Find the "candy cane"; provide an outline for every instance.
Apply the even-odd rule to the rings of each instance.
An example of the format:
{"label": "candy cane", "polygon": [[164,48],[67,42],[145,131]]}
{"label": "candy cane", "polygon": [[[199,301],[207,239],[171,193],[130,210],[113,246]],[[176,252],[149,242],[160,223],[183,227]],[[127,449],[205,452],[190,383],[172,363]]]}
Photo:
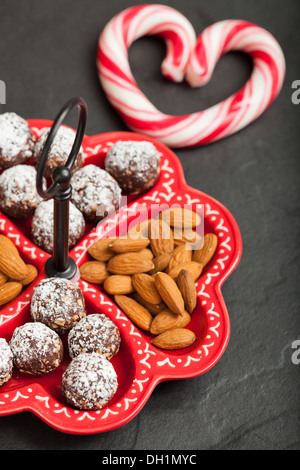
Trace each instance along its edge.
{"label": "candy cane", "polygon": [[[103,88],[108,98],[129,128],[152,137],[171,147],[190,147],[206,144],[228,136],[247,126],[264,112],[277,96],[282,86],[285,74],[285,62],[283,53],[278,43],[272,35],[264,29],[254,24],[239,20],[227,20],[218,22],[205,29],[197,39],[193,28],[189,21],[175,9],[164,5],[142,5],[129,8],[117,15],[107,24],[99,38],[97,61],[98,73]],[[167,53],[161,67],[163,75],[172,81],[181,82],[185,78],[191,87],[202,86],[208,82],[220,57],[227,52],[237,50],[247,53],[253,59],[253,70],[250,78],[240,90],[223,101],[203,111],[181,116],[168,115],[159,111],[140,90],[131,72],[128,57],[128,50],[134,41],[145,35],[158,35],[164,38],[167,48]]]}

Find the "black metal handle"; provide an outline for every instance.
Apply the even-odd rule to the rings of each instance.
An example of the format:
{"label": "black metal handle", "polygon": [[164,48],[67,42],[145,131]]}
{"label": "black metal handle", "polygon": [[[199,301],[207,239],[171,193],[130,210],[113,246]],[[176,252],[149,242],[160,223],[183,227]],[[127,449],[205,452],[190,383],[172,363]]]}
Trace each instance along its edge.
{"label": "black metal handle", "polygon": [[[68,101],[57,115],[51,128],[42,151],[37,171],[37,190],[39,195],[44,199],[52,198],[57,192],[63,189],[70,182],[71,176],[71,171],[79,152],[82,141],[84,136],[87,118],[87,105],[84,99],[79,97],[80,98],[73,98]],[[53,172],[53,183],[46,191],[43,187],[43,178],[47,159],[50,148],[59,129],[59,128],[76,105],[79,109],[79,116],[76,136],[69,156],[65,165],[56,168]]]}
{"label": "black metal handle", "polygon": [[[85,131],[87,116],[87,104],[83,98],[71,98],[64,106],[58,114],[54,121],[42,151],[37,171],[37,190],[39,195],[44,199],[54,198],[54,239],[53,256],[46,261],[45,268],[46,274],[50,277],[62,277],[70,279],[75,276],[77,269],[75,261],[69,257],[69,203],[72,190],[71,185],[72,169],[80,150]],[[59,128],[69,114],[75,107],[79,107],[79,116],[76,136],[66,164],[57,167],[53,170],[52,177],[53,182],[50,187],[45,189],[43,184],[43,180],[45,168],[49,151]]]}

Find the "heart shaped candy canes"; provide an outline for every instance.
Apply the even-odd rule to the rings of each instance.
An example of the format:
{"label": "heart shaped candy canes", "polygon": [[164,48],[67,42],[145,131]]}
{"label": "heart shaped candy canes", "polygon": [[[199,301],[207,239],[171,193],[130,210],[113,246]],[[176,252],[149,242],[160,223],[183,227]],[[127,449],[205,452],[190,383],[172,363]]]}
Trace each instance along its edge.
{"label": "heart shaped candy canes", "polygon": [[[264,112],[276,97],[281,89],[285,73],[285,62],[283,53],[278,43],[272,35],[264,29],[254,24],[239,20],[227,20],[216,23],[205,29],[197,39],[193,28],[189,21],[175,9],[164,5],[146,5],[130,7],[117,15],[107,24],[99,38],[97,61],[98,73],[103,88],[109,100],[130,129],[150,136],[171,147],[192,147],[212,142],[228,136],[247,126]],[[224,54],[233,50],[239,50],[248,54],[253,59],[253,70],[250,78],[240,90],[225,100],[203,111],[181,116],[168,115],[159,111],[140,90],[131,72],[128,57],[128,50],[134,41],[145,35],[158,35],[164,38],[167,48],[167,53],[161,67],[163,75],[173,81],[180,82],[185,78],[191,87],[202,86],[208,82],[219,59]]]}

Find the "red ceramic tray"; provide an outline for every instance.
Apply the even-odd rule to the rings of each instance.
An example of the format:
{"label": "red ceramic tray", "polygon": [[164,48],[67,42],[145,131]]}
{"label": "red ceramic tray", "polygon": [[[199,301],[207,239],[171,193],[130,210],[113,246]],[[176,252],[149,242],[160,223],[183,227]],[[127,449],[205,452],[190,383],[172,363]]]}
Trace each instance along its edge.
{"label": "red ceramic tray", "polygon": [[[80,411],[67,406],[62,397],[60,389],[61,377],[70,360],[66,348],[63,362],[57,370],[42,377],[29,376],[15,370],[10,381],[0,389],[0,415],[7,415],[24,411],[31,411],[49,425],[62,432],[74,434],[90,434],[104,432],[121,426],[133,419],[145,404],[158,383],[165,380],[189,378],[201,375],[213,367],[223,354],[228,343],[230,332],[229,316],[221,292],[221,285],[239,263],[242,250],[242,243],[239,229],[232,215],[224,206],[209,196],[190,187],[186,183],[181,165],[174,153],[164,145],[150,138],[130,132],[115,132],[84,137],[85,164],[91,163],[102,166],[107,149],[118,140],[147,140],[153,142],[161,154],[161,174],[158,182],[152,190],[136,199],[131,200],[103,224],[97,227],[88,226],[83,239],[69,253],[79,266],[90,258],[86,249],[98,239],[109,236],[117,224],[122,232],[123,224],[134,217],[139,203],[148,210],[152,204],[202,204],[204,209],[204,232],[214,232],[218,237],[218,248],[212,260],[206,267],[197,283],[198,303],[188,327],[196,333],[196,341],[191,347],[177,351],[164,351],[150,345],[151,335],[137,328],[103,291],[102,287],[90,284],[79,279],[78,284],[82,289],[86,299],[87,313],[102,312],[111,318],[120,329],[122,340],[120,351],[112,360],[118,376],[119,387],[116,394],[106,407],[98,411]],[[0,335],[9,341],[15,328],[30,320],[30,300],[35,286],[44,276],[44,264],[49,255],[30,242],[30,220],[18,222],[9,219],[0,213],[0,232],[10,237],[17,246],[23,259],[28,263],[36,265],[40,273],[35,282],[24,290],[17,299],[0,309]],[[30,125],[37,136],[53,124],[51,120],[28,120]],[[62,338],[66,347],[67,334]]]}

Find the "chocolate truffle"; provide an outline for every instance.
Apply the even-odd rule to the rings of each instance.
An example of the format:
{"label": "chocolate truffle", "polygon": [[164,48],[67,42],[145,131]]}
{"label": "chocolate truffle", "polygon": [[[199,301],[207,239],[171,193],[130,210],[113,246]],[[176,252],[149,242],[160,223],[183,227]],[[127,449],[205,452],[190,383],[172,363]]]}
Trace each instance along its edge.
{"label": "chocolate truffle", "polygon": [[116,392],[118,385],[117,376],[113,365],[103,356],[97,353],[83,353],[73,359],[72,360],[62,376],[61,390],[64,398],[70,405],[83,410],[95,410],[100,409],[109,402]]}
{"label": "chocolate truffle", "polygon": [[107,153],[105,160],[105,170],[109,172],[118,182],[123,192],[129,194],[137,194],[151,189],[157,181],[160,174],[160,157],[156,148],[152,143],[145,141],[119,141],[111,147]]}
{"label": "chocolate truffle", "polygon": [[[63,126],[59,128],[59,129],[49,150],[48,155],[47,161],[45,167],[45,171],[44,175],[46,178],[50,178],[55,167],[60,166],[65,164],[68,158],[74,142],[76,134],[72,129]],[[38,140],[35,145],[34,152],[34,162],[36,166],[38,166],[44,145],[51,129],[48,129],[42,134]],[[74,172],[79,169],[82,165],[84,160],[83,154],[83,150],[81,147],[77,157],[77,158],[71,172]]]}
{"label": "chocolate truffle", "polygon": [[87,221],[99,221],[117,210],[119,206],[121,197],[121,190],[118,184],[112,176],[104,170],[94,165],[90,164],[75,172],[72,179],[72,193],[71,200],[75,205],[84,215]]}
{"label": "chocolate truffle", "polygon": [[17,165],[25,163],[32,157],[36,138],[26,120],[15,113],[11,112],[8,112],[0,115],[0,167],[5,169]]}
{"label": "chocolate truffle", "polygon": [[119,329],[106,315],[96,313],[88,315],[79,321],[75,327],[70,330],[68,337],[68,347],[70,356],[73,358],[82,353],[90,353],[95,352],[103,355],[109,360],[119,351],[121,340]]}
{"label": "chocolate truffle", "polygon": [[[43,250],[49,253],[53,253],[54,236],[53,232],[54,228],[54,203],[53,198],[40,203],[37,207],[32,220],[31,227],[31,237],[33,242]],[[70,202],[69,205],[69,249],[83,236],[85,229],[85,221],[83,216],[79,210]]]}
{"label": "chocolate truffle", "polygon": [[22,372],[33,375],[44,375],[56,369],[61,363],[63,356],[63,345],[61,340],[57,333],[42,323],[38,322],[29,322],[15,329],[10,342],[10,346],[13,356],[14,365]]}
{"label": "chocolate truffle", "polygon": [[0,338],[0,387],[6,384],[10,379],[12,375],[13,365],[13,355],[10,347],[4,338]]}
{"label": "chocolate truffle", "polygon": [[71,281],[63,278],[48,278],[42,280],[36,287],[32,296],[30,309],[32,320],[44,323],[59,334],[63,334],[76,325],[78,321],[82,319],[86,315],[85,300],[81,289]]}
{"label": "chocolate truffle", "polygon": [[28,165],[19,165],[5,170],[0,176],[0,210],[7,215],[14,218],[28,217],[33,215],[38,204],[42,200],[37,192],[36,185],[36,177],[37,173],[35,167]]}

